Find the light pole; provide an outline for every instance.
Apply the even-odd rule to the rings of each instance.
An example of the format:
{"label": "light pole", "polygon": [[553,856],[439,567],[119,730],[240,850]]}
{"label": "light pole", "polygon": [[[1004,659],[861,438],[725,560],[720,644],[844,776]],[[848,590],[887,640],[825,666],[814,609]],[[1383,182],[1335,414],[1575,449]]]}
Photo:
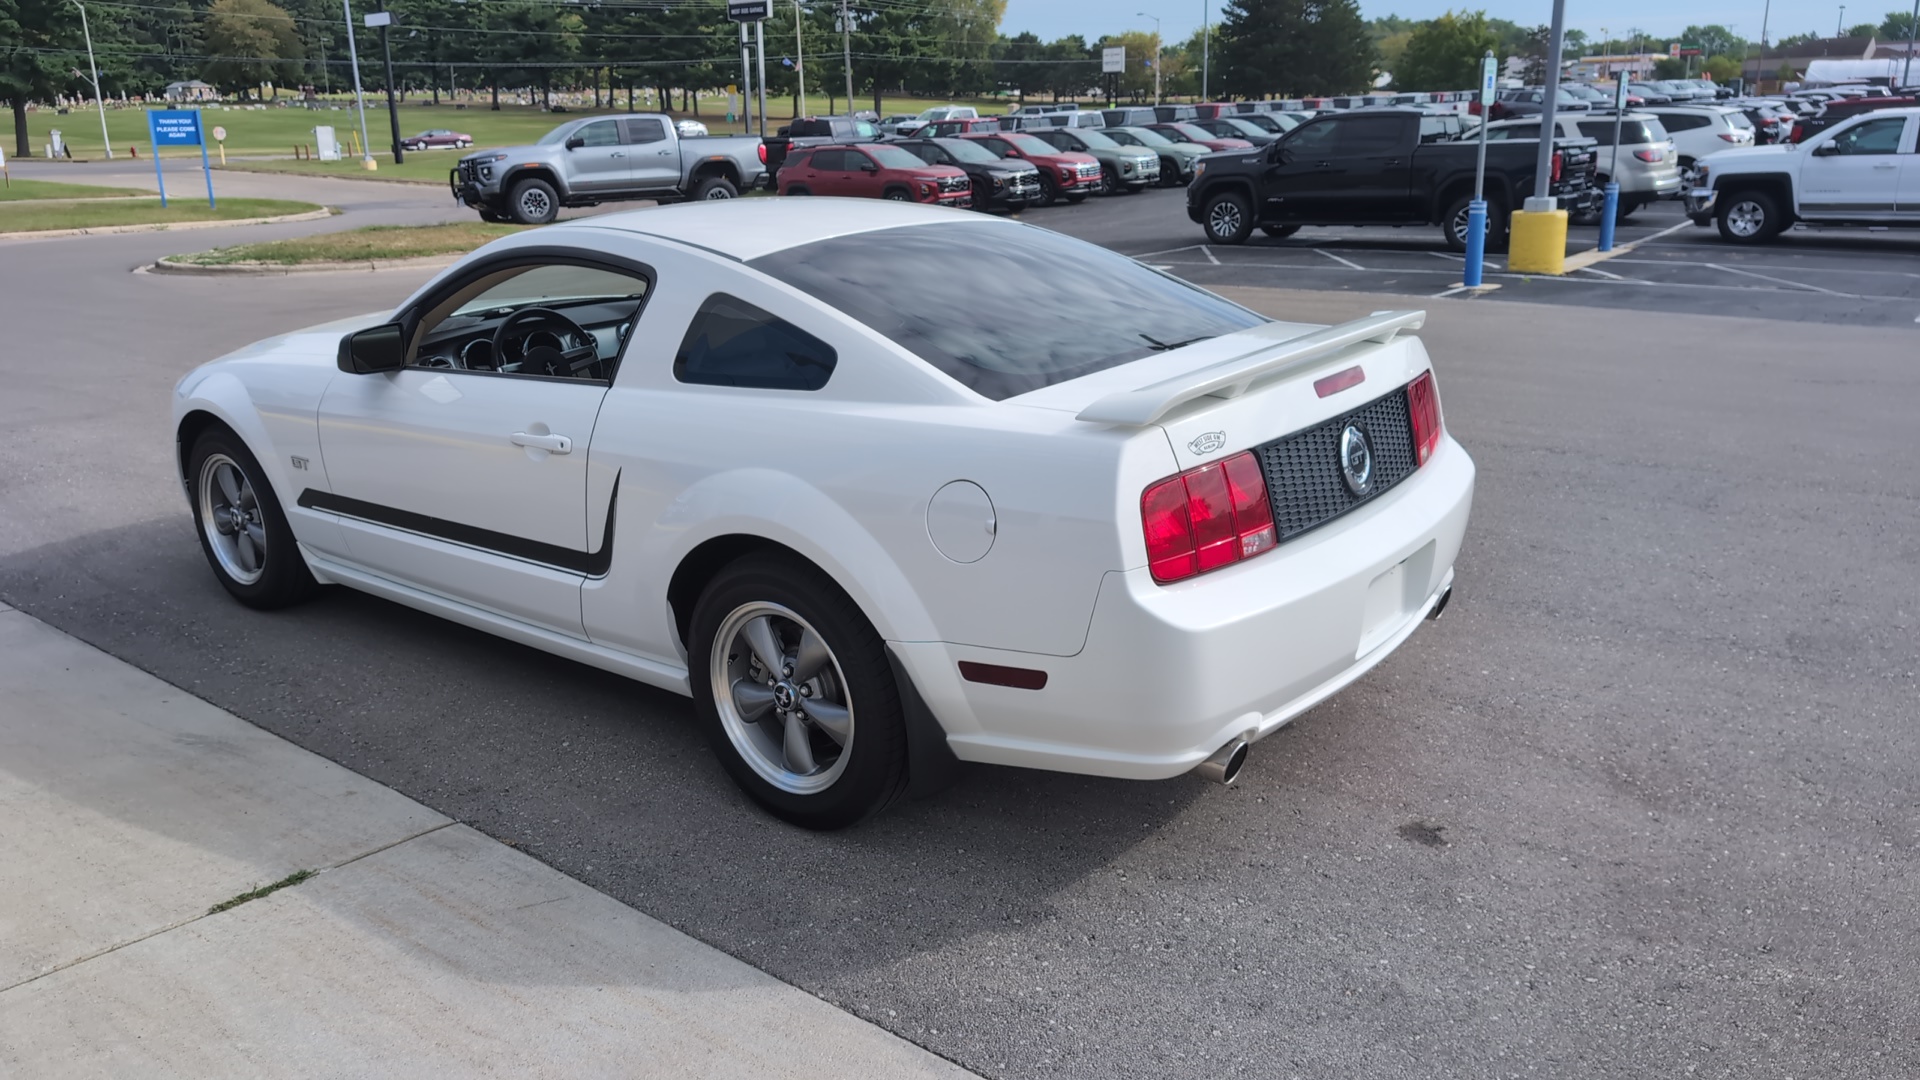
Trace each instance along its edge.
{"label": "light pole", "polygon": [[1213,0],[1203,0],[1202,8],[1203,12],[1202,40],[1203,52],[1203,67],[1201,100],[1206,101],[1209,97],[1209,60],[1210,38],[1210,5]]}
{"label": "light pole", "polygon": [[843,34],[843,66],[845,73],[846,108],[848,117],[854,113],[851,101],[853,89],[853,81],[851,69],[850,43],[851,19],[847,0],[841,0],[841,23]]}
{"label": "light pole", "polygon": [[802,15],[800,7],[800,0],[793,0],[793,5],[796,23],[796,46],[795,71],[797,82],[797,102],[796,119],[806,114],[805,103],[806,96],[804,76],[804,48]]}
{"label": "light pole", "polygon": [[363,168],[371,171],[378,168],[371,151],[365,115],[364,100],[357,57],[357,48],[355,40],[350,4],[352,0],[342,0],[348,40],[356,101],[359,116],[362,140]]}
{"label": "light pole", "polygon": [[101,124],[106,156],[110,161],[113,157],[104,110],[104,100],[99,81],[98,72],[91,43],[90,30],[84,5],[77,0],[70,0],[80,12],[82,19],[91,72],[91,80],[94,90]]}
{"label": "light pole", "polygon": [[1844,25],[1844,13],[1846,9],[1846,5],[1842,4],[1838,7],[1838,15],[1836,23],[1836,37],[1842,36]]}
{"label": "light pole", "polygon": [[1161,18],[1140,11],[1136,16],[1151,19],[1156,23],[1156,29],[1154,38],[1155,46],[1155,54],[1153,58],[1153,65],[1155,73],[1155,103],[1157,107],[1161,102],[1161,58],[1160,54],[1163,47],[1161,36]]}
{"label": "light pole", "polygon": [[1920,0],[1916,0],[1912,17],[1909,27],[1909,36],[1907,54],[1903,70],[1903,77],[1902,81],[1904,86],[1912,86],[1911,73],[1913,56],[1915,49],[1916,37],[1920,35]]}

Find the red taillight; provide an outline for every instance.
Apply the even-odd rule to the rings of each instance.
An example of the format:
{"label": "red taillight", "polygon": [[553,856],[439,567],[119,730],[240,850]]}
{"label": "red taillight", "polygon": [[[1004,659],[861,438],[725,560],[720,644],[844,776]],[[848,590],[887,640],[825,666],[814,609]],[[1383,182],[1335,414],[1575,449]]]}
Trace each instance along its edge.
{"label": "red taillight", "polygon": [[1736,143],[1740,141],[1737,135],[1731,132],[1722,132],[1717,135],[1722,140],[1731,143]]}
{"label": "red taillight", "polygon": [[1171,583],[1259,554],[1275,546],[1277,539],[1260,464],[1250,451],[1155,483],[1143,493],[1141,508],[1150,570],[1156,582]]}
{"label": "red taillight", "polygon": [[1663,152],[1656,150],[1643,150],[1634,152],[1634,157],[1644,162],[1651,163],[1656,163],[1662,160],[1663,156]]}
{"label": "red taillight", "polygon": [[1437,449],[1443,429],[1439,404],[1431,372],[1424,372],[1408,386],[1408,403],[1418,465],[1424,465]]}
{"label": "red taillight", "polygon": [[1564,161],[1562,152],[1555,151],[1551,159],[1551,182],[1558,183],[1562,178]]}
{"label": "red taillight", "polygon": [[760,163],[765,164],[767,161],[767,149],[765,143],[762,143],[757,146],[758,155]]}

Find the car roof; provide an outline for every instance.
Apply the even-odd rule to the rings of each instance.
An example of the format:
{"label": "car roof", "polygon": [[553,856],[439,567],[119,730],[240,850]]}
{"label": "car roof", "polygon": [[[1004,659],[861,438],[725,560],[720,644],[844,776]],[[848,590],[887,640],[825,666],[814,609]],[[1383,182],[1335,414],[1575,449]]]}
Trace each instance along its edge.
{"label": "car roof", "polygon": [[884,200],[818,198],[772,198],[699,201],[595,215],[549,226],[536,232],[551,239],[575,230],[606,229],[677,242],[743,261],[830,239],[909,226],[982,222],[1020,229],[1019,223],[973,212]]}

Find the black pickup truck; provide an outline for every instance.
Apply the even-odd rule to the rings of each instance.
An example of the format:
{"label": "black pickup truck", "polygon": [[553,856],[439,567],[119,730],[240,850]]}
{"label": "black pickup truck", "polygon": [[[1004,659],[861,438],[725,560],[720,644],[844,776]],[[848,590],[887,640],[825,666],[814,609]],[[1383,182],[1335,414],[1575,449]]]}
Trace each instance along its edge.
{"label": "black pickup truck", "polygon": [[[1202,159],[1188,190],[1188,218],[1203,225],[1211,243],[1242,244],[1257,226],[1271,236],[1288,236],[1307,225],[1440,225],[1445,242],[1456,251],[1465,249],[1467,207],[1472,197],[1478,146],[1468,142],[1445,142],[1439,127],[1424,133],[1420,111],[1382,108],[1334,114],[1301,124],[1272,145],[1251,150],[1218,152]],[[1519,207],[1534,189],[1536,143],[1489,143],[1484,191],[1489,205],[1488,248],[1502,251],[1510,211]],[[1580,214],[1598,205],[1601,193],[1592,184],[1596,159],[1590,139],[1557,141],[1550,190],[1561,209]]]}

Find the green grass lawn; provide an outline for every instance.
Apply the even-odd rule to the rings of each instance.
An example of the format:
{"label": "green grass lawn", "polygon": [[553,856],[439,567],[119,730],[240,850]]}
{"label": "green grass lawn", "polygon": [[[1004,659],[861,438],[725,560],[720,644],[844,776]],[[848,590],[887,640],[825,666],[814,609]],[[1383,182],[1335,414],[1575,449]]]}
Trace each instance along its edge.
{"label": "green grass lawn", "polygon": [[157,200],[150,201],[53,203],[28,201],[0,204],[0,233],[101,227],[123,225],[245,219],[295,214],[322,209],[314,204],[281,200],[257,199],[224,199],[219,201],[217,209],[209,207],[204,199],[175,198],[163,209]]}
{"label": "green grass lawn", "polygon": [[7,202],[58,199],[88,199],[135,196],[153,196],[154,192],[135,189],[111,188],[82,184],[15,179],[8,185],[0,187],[0,202]]}
{"label": "green grass lawn", "polygon": [[[358,132],[358,117],[349,100],[328,99],[319,110],[270,105],[263,109],[212,106],[202,110],[202,122],[210,137],[215,126],[225,127],[227,156],[292,155],[296,144],[313,146],[315,125],[333,125],[344,146],[350,133]],[[448,102],[436,106],[415,100],[399,105],[400,132],[406,137],[431,128],[445,128],[472,135],[478,148],[529,143],[563,122],[594,114],[591,105],[555,115],[531,106],[505,104],[496,113],[484,96],[461,109]],[[91,111],[77,111],[64,115],[40,108],[27,114],[32,154],[43,156],[49,130],[58,128],[76,158],[98,159],[103,156],[99,117]],[[136,145],[142,161],[150,155],[144,108],[108,108],[107,125],[118,159]],[[366,121],[383,174],[391,169],[390,132],[384,101],[369,93]],[[670,115],[701,120],[715,134],[740,133],[741,123],[726,124],[724,100],[711,98],[701,101],[700,115],[673,110]],[[906,98],[884,100],[882,114],[915,114],[930,106],[951,102]],[[456,151],[437,150],[408,155],[408,176],[415,156],[429,160],[441,177],[459,155]],[[769,131],[791,118],[792,98],[769,99]],[[952,104],[972,104],[986,112],[1002,112],[1015,106],[1011,100],[956,101]],[[198,158],[198,147],[164,149],[165,159]],[[827,98],[816,92],[808,95],[808,113],[825,113]],[[618,99],[619,107],[601,112],[625,112],[624,93]],[[634,107],[644,112],[651,106],[638,97]],[[211,140],[207,151],[217,163],[218,150]],[[873,104],[870,99],[856,103],[861,109]],[[844,111],[845,103],[836,99],[835,107]]]}
{"label": "green grass lawn", "polygon": [[429,183],[444,186],[448,183],[448,174],[461,155],[452,151],[430,151],[426,152],[407,152],[403,163],[395,166],[390,154],[375,157],[379,167],[374,172],[364,169],[362,161],[357,157],[334,161],[300,160],[288,158],[268,159],[230,160],[227,166],[214,166],[227,171],[256,172],[340,177],[358,179]]}
{"label": "green grass lawn", "polygon": [[521,231],[519,226],[485,224],[477,222],[422,226],[373,226],[307,237],[234,246],[173,257],[171,261],[203,265],[229,265],[245,263],[299,264],[321,262],[397,259],[464,253],[499,237]]}

